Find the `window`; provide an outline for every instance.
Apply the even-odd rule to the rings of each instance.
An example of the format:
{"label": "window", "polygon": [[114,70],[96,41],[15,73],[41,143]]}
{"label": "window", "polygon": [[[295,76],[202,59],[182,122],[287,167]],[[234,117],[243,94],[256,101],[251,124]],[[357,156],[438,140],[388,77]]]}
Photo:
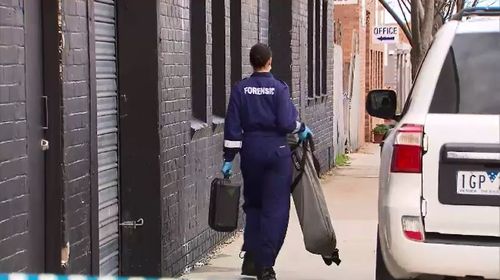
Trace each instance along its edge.
{"label": "window", "polygon": [[195,119],[205,122],[207,121],[207,81],[206,70],[207,66],[206,49],[206,0],[191,0],[190,18],[191,24],[191,71],[192,115]]}
{"label": "window", "polygon": [[314,37],[314,33],[315,1],[317,0],[308,0],[308,52],[307,56],[308,62],[308,97],[313,99],[315,95],[314,92],[315,88],[314,84],[315,78],[314,71],[315,73],[314,66],[314,59],[315,61],[314,54],[315,44]]}
{"label": "window", "polygon": [[489,114],[500,114],[500,83],[498,82],[500,70],[500,33],[479,33],[477,34],[459,34],[456,36],[443,65],[438,82],[436,86],[430,109],[430,113]]}
{"label": "window", "polygon": [[291,49],[292,41],[290,30],[292,30],[292,0],[276,0],[269,2],[269,44],[273,52],[273,64],[272,71],[275,76],[287,83],[291,90],[292,83],[292,51]]}
{"label": "window", "polygon": [[308,0],[308,83],[308,97],[311,99],[317,97],[321,97],[327,95],[328,59],[328,7],[328,0]]}
{"label": "window", "polygon": [[225,43],[226,39],[225,0],[212,0],[212,107],[213,115],[220,117],[225,117],[226,109],[226,45]]}
{"label": "window", "polygon": [[230,0],[230,20],[231,54],[231,84],[232,86],[241,80],[242,76],[242,36],[241,29],[242,31],[241,4],[241,0]]}
{"label": "window", "polygon": [[322,51],[321,48],[321,31],[320,33],[321,27],[321,0],[316,0],[315,3],[315,90],[316,96],[321,96],[321,67],[322,63],[321,56]]}
{"label": "window", "polygon": [[327,74],[328,66],[328,25],[329,19],[328,21],[329,13],[328,14],[329,5],[328,0],[323,1],[322,22],[322,48],[321,46],[322,54],[322,73],[321,77],[322,85],[322,89],[321,93],[324,97],[328,94],[327,89],[327,78],[328,72]]}

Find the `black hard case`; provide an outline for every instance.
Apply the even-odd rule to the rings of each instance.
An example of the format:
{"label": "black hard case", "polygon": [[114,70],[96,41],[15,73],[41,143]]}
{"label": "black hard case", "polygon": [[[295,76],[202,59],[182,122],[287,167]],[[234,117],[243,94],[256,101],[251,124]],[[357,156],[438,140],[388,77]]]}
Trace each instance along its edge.
{"label": "black hard case", "polygon": [[240,197],[241,189],[240,185],[233,184],[229,179],[224,179],[216,178],[212,181],[211,188],[209,210],[209,225],[213,230],[221,232],[231,232],[237,229],[238,225],[240,202]]}

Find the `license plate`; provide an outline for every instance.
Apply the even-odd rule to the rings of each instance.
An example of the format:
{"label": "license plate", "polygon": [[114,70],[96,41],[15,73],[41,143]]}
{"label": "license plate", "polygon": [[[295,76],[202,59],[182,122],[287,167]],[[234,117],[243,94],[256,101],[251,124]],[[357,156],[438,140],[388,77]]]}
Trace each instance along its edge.
{"label": "license plate", "polygon": [[500,196],[500,171],[496,170],[490,171],[457,171],[457,194],[474,195],[496,195]]}

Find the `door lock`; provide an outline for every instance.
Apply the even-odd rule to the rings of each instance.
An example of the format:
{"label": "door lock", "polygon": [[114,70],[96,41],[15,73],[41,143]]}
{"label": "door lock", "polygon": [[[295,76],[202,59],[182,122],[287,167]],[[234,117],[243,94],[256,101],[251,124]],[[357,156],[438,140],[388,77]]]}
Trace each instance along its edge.
{"label": "door lock", "polygon": [[119,225],[127,228],[131,228],[135,229],[144,225],[144,220],[145,219],[141,218],[136,221],[126,221],[119,224]]}
{"label": "door lock", "polygon": [[49,150],[49,141],[44,139],[42,139],[41,142],[41,147],[42,151],[46,151]]}

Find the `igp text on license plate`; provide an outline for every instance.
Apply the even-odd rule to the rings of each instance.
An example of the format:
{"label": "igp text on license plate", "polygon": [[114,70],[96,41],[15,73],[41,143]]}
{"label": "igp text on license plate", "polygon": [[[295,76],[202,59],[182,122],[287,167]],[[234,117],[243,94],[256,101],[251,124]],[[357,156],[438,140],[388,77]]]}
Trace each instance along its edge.
{"label": "igp text on license plate", "polygon": [[500,196],[500,171],[494,170],[490,171],[457,171],[457,194],[474,195],[496,195]]}

